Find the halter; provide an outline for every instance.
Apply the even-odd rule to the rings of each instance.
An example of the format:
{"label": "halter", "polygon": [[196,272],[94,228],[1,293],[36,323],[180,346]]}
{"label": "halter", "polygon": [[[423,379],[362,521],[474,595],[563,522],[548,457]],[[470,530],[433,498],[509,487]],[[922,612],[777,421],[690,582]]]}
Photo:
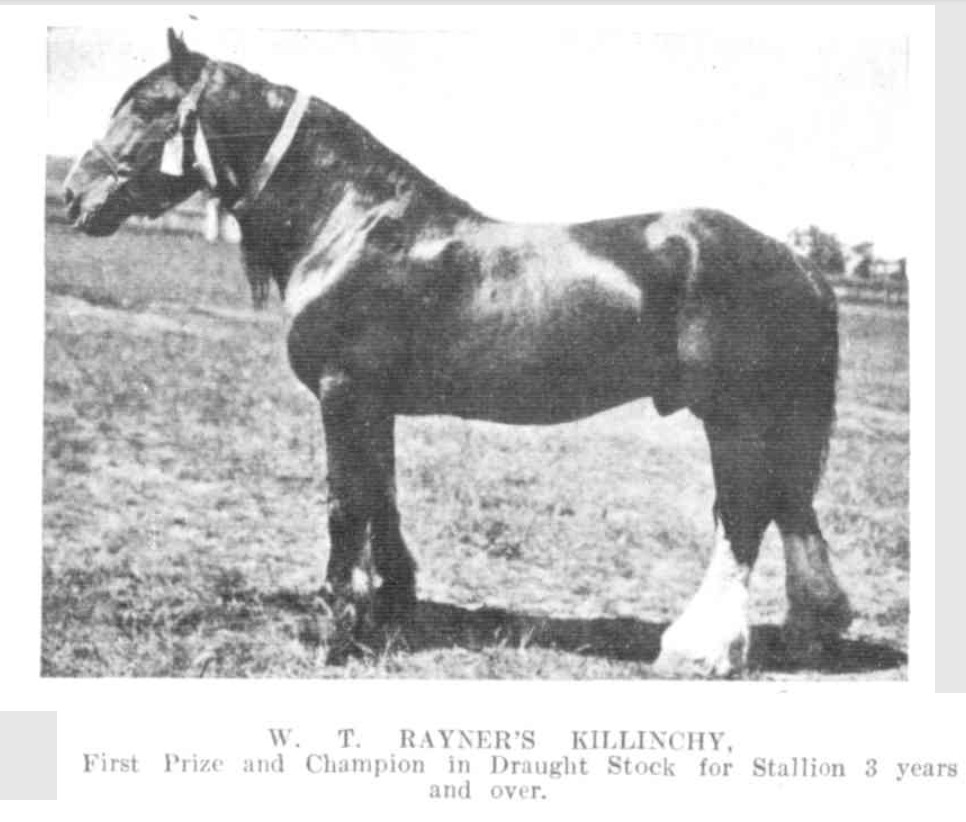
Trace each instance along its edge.
{"label": "halter", "polygon": [[287,112],[281,127],[254,175],[250,184],[248,192],[234,205],[232,209],[244,209],[253,203],[262,192],[290,146],[292,141],[311,100],[310,96],[298,90],[294,99]]}
{"label": "halter", "polygon": [[92,148],[106,164],[110,173],[119,184],[128,175],[125,166],[118,162],[107,148],[99,141],[94,141]]}
{"label": "halter", "polygon": [[[193,147],[195,164],[209,187],[215,191],[218,187],[218,176],[214,166],[197,109],[199,101],[214,73],[214,64],[209,62],[202,70],[197,80],[179,104],[177,130],[164,144],[160,172],[173,176],[182,176],[184,172],[184,141],[189,124],[194,126]],[[246,193],[231,206],[232,210],[244,209],[253,204],[266,186],[290,146],[292,141],[311,100],[311,96],[299,91],[288,110],[281,127],[252,178]]]}
{"label": "halter", "polygon": [[215,189],[217,185],[217,175],[213,165],[204,132],[197,114],[198,103],[208,84],[213,73],[212,63],[206,63],[197,80],[178,106],[178,123],[176,131],[166,142],[163,150],[160,168],[161,172],[170,176],[184,176],[184,148],[185,134],[191,120],[194,127],[193,146],[195,165],[199,170],[210,188]]}

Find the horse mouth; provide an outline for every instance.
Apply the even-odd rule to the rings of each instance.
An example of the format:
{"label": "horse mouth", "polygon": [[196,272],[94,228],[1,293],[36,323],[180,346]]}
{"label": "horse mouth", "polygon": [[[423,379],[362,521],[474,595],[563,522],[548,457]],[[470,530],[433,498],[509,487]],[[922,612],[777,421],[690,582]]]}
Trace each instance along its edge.
{"label": "horse mouth", "polygon": [[73,204],[67,209],[67,217],[74,228],[90,236],[97,237],[103,237],[112,235],[118,230],[128,215],[116,207],[110,207],[106,204],[98,208],[82,211]]}

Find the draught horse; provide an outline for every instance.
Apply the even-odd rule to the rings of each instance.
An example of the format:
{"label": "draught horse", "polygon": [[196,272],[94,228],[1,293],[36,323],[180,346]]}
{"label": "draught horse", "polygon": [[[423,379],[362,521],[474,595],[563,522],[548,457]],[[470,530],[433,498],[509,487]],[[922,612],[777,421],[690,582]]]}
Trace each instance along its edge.
{"label": "draught horse", "polygon": [[788,604],[785,635],[790,660],[812,665],[851,623],[851,608],[833,572],[813,506],[833,424],[838,354],[837,312],[833,293],[819,275],[802,267],[784,245],[717,211],[700,209],[641,215],[570,225],[519,225],[492,220],[444,190],[333,106],[191,50],[169,30],[170,60],[133,84],[119,101],[105,136],[80,158],[64,184],[68,215],[77,228],[95,237],[112,234],[130,214],[157,215],[206,187],[239,219],[246,267],[257,303],[274,279],[290,318],[288,353],[295,375],[320,400],[328,464],[330,549],[324,591],[340,633],[355,631],[359,604],[350,580],[368,540],[379,585],[371,609],[380,625],[404,625],[415,605],[415,563],[402,538],[395,491],[394,416],[447,414],[514,424],[553,424],[573,420],[647,396],[663,416],[687,408],[702,421],[709,441],[715,486],[715,544],[704,580],[685,612],[663,633],[658,671],[723,677],[743,670],[749,646],[748,585],[764,531],[773,520],[783,536]]}

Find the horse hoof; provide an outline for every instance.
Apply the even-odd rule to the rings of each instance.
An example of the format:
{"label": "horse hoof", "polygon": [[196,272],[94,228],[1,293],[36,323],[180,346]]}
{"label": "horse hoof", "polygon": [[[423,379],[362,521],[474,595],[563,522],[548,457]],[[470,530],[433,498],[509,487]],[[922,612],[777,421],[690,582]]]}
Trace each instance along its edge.
{"label": "horse hoof", "polygon": [[316,603],[327,617],[336,627],[340,631],[352,633],[360,621],[360,609],[351,591],[337,592],[326,584],[319,592],[316,598]]}
{"label": "horse hoof", "polygon": [[721,631],[721,625],[704,624],[685,615],[666,630],[661,639],[661,652],[652,669],[658,676],[674,678],[726,678],[740,675],[746,669],[749,636],[746,624],[738,624],[730,631]]}
{"label": "horse hoof", "polygon": [[652,669],[655,674],[663,678],[695,678],[722,679],[738,676],[745,670],[745,651],[737,647],[730,647],[722,651],[711,650],[703,651],[682,650],[667,648],[662,646],[662,650]]}
{"label": "horse hoof", "polygon": [[361,650],[353,634],[340,627],[338,623],[327,610],[325,614],[305,617],[299,622],[297,637],[303,645],[314,651],[322,651],[325,665],[342,666],[352,657],[361,655]]}
{"label": "horse hoof", "polygon": [[810,668],[820,667],[836,654],[841,645],[841,634],[845,632],[851,623],[854,615],[847,598],[842,595],[826,606],[799,607],[790,610],[783,627],[783,637],[787,661],[795,667]]}
{"label": "horse hoof", "polygon": [[318,593],[316,603],[320,611],[314,636],[318,645],[325,647],[325,665],[343,666],[350,658],[364,656],[364,647],[359,641],[359,635],[365,633],[367,609],[356,602],[351,591],[336,591],[327,583]]}
{"label": "horse hoof", "polygon": [[330,640],[327,646],[325,657],[325,666],[341,667],[346,665],[350,659],[364,657],[364,651],[362,647],[349,636],[333,636]]}

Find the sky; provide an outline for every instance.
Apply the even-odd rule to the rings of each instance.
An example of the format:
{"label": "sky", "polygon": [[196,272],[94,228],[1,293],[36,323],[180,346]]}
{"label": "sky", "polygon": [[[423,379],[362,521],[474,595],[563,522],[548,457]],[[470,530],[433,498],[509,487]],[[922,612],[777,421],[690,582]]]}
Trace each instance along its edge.
{"label": "sky", "polygon": [[[873,241],[881,257],[903,256],[908,215],[900,205],[916,171],[909,65],[916,57],[903,26],[876,27],[873,17],[827,18],[828,24],[799,27],[779,18],[772,26],[695,25],[638,15],[632,25],[493,26],[379,27],[344,25],[299,30],[267,28],[264,13],[256,26],[230,27],[173,13],[169,21],[184,33],[189,47],[322,97],[343,110],[449,190],[494,217],[530,222],[566,222],[692,206],[718,207],[783,240],[792,228],[815,224],[848,242]],[[52,27],[48,31],[46,152],[74,156],[102,133],[115,102],[128,84],[167,58],[164,26],[128,24],[104,28],[95,25]]]}

